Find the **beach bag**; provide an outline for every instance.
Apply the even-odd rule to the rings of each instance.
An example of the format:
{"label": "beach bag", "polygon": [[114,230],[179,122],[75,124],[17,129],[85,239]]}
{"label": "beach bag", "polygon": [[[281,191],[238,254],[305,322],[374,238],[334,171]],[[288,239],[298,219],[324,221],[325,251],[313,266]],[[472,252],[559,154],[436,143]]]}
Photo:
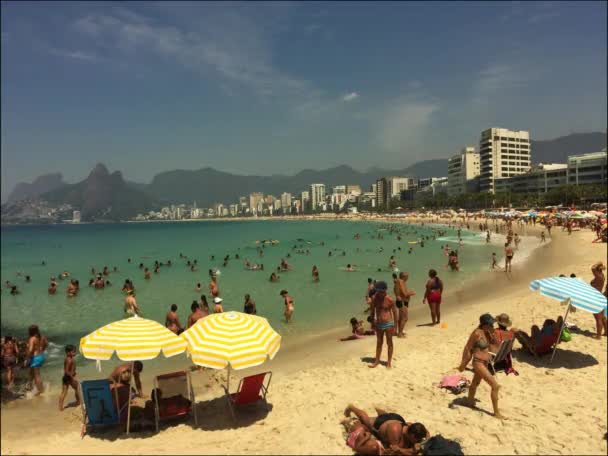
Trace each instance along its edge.
{"label": "beach bag", "polygon": [[566,327],[564,327],[561,334],[560,339],[563,342],[567,342],[571,341],[572,337],[572,336],[568,328]]}
{"label": "beach bag", "polygon": [[426,456],[464,456],[461,446],[457,441],[446,439],[442,435],[437,435],[427,440],[423,445],[422,450],[422,454]]}
{"label": "beach bag", "polygon": [[450,375],[444,376],[438,386],[449,390],[454,394],[459,394],[470,385],[470,381],[465,377],[459,374]]}

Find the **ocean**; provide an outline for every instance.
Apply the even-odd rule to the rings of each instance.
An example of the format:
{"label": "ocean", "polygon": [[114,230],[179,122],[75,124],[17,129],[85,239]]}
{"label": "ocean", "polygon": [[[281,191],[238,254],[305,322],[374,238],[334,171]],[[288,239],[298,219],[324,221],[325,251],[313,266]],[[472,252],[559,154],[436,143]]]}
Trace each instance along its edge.
{"label": "ocean", "polygon": [[[219,268],[218,281],[225,310],[243,310],[244,294],[249,293],[256,302],[258,314],[267,318],[284,339],[317,333],[343,325],[348,335],[350,317],[364,318],[367,277],[386,281],[392,291],[389,257],[394,254],[399,270],[410,272],[408,286],[417,292],[411,304],[420,307],[427,273],[430,268],[436,269],[449,291],[488,267],[492,250],[501,258],[502,248],[496,245],[486,245],[484,236],[475,231],[462,231],[463,246],[459,250],[461,272],[448,272],[443,248],[447,243],[452,248],[459,248],[456,228],[398,224],[401,242],[386,223],[350,221],[257,221],[253,220],[26,226],[2,226],[1,278],[3,286],[1,296],[1,332],[25,339],[29,324],[36,323],[51,342],[48,365],[51,370],[62,368],[64,344],[78,345],[80,338],[103,325],[124,318],[122,286],[127,277],[134,282],[138,303],[145,317],[164,323],[164,317],[171,304],[177,304],[181,323],[186,324],[192,302],[205,293],[211,305],[208,269]],[[67,298],[65,291],[69,280],[59,281],[57,295],[48,295],[49,278],[67,271],[80,281],[81,291],[76,298]],[[88,286],[92,267],[101,272],[104,266],[118,269],[105,278],[113,284],[101,291]],[[285,288],[294,299],[295,310],[291,325],[283,321],[284,303],[279,293]],[[171,259],[172,267],[164,266],[147,282],[139,266],[141,262],[152,271],[155,260],[164,263]],[[281,273],[279,283],[270,283],[269,277],[279,264],[283,257],[294,269]],[[253,263],[264,264],[264,271],[249,271],[243,266],[246,257]],[[3,285],[8,280],[17,285],[21,293],[13,297]],[[192,273],[180,253],[198,262],[198,270]],[[445,235],[416,244],[407,244],[435,235],[437,228],[446,231]],[[319,268],[320,282],[314,283],[311,276],[313,264]],[[255,244],[259,240],[278,240],[276,245]],[[355,272],[344,271],[348,262],[356,268]],[[227,267],[221,265],[226,254],[231,258]],[[194,290],[199,281],[204,289],[201,293]],[[79,357],[78,364],[95,364]],[[24,275],[31,275],[31,282],[26,283]]]}

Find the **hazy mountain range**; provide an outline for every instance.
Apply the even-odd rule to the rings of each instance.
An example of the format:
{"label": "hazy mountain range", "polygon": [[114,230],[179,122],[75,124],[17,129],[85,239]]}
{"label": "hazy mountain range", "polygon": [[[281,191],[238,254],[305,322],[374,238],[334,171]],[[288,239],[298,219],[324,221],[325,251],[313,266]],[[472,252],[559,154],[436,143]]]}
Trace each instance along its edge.
{"label": "hazy mountain range", "polygon": [[[362,173],[346,165],[320,170],[303,170],[292,176],[284,175],[262,176],[238,175],[224,172],[207,167],[196,170],[177,170],[162,172],[154,176],[149,185],[125,181],[120,171],[110,174],[104,165],[98,164],[84,180],[75,184],[66,184],[59,173],[40,176],[31,183],[19,183],[9,196],[7,205],[26,199],[38,198],[54,203],[68,203],[81,210],[83,220],[104,219],[121,220],[163,205],[196,202],[199,207],[207,207],[215,203],[231,203],[237,201],[239,196],[244,196],[257,191],[278,196],[283,192],[289,192],[297,196],[312,183],[323,183],[329,186],[340,185],[360,185],[365,192],[379,177],[393,175],[424,177],[447,176],[447,158],[422,161],[404,169],[386,169],[372,168]],[[551,140],[531,142],[533,162],[565,162],[568,155],[598,151],[606,147],[606,133],[577,133]]]}

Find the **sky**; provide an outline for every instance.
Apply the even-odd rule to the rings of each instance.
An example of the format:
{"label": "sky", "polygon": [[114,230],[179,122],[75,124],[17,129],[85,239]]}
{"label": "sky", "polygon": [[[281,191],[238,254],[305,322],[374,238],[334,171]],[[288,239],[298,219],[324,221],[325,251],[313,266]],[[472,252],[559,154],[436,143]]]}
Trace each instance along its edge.
{"label": "sky", "polygon": [[530,130],[532,139],[549,139],[575,132],[606,131],[607,118],[607,2],[296,2],[244,3],[132,2],[1,2],[1,153],[3,202],[15,184],[48,172],[62,172],[68,182],[79,181],[100,161],[136,182],[149,182],[156,173],[173,169],[197,169],[208,166],[235,173],[268,175],[347,164],[361,170],[371,167],[401,168],[424,159],[449,157],[467,145],[476,145],[482,129],[493,127]]}

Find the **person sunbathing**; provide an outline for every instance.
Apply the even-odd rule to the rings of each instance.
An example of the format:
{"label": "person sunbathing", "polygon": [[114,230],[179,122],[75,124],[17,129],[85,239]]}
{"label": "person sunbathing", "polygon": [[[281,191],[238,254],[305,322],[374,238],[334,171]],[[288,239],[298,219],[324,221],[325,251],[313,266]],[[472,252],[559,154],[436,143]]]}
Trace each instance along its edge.
{"label": "person sunbathing", "polygon": [[373,421],[365,412],[349,403],[344,413],[347,418],[353,412],[359,420],[373,436],[379,439],[386,451],[392,454],[397,454],[406,456],[418,454],[421,450],[421,443],[430,436],[424,425],[420,423],[407,423],[399,414],[386,412],[386,411],[376,407],[375,409],[378,415]]}
{"label": "person sunbathing", "polygon": [[561,316],[555,321],[551,319],[546,319],[541,330],[537,325],[532,326],[530,336],[523,331],[518,331],[514,334],[516,338],[522,346],[535,356],[539,356],[545,354],[550,353],[554,345],[558,340],[563,323],[563,319]]}
{"label": "person sunbathing", "polygon": [[366,426],[362,424],[359,420],[351,417],[343,420],[341,422],[344,426],[347,434],[346,443],[358,455],[382,455],[386,452],[381,442],[373,436]]}
{"label": "person sunbathing", "polygon": [[375,335],[375,331],[369,330],[365,332],[363,325],[363,321],[355,319],[357,317],[351,317],[350,322],[352,329],[352,335],[338,340],[343,341],[354,340],[364,338],[364,336],[371,335]]}

